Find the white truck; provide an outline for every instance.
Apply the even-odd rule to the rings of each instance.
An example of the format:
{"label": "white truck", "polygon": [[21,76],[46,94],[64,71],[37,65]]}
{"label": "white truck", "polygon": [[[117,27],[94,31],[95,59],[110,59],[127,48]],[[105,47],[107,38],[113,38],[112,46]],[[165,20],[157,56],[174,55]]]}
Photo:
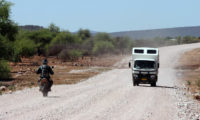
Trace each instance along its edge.
{"label": "white truck", "polygon": [[159,59],[159,52],[158,48],[140,47],[136,47],[132,49],[132,59],[129,63],[129,67],[131,67],[132,71],[132,75],[133,85],[135,86],[141,84],[139,83],[146,84],[151,84],[151,86],[156,86],[156,84],[158,77]]}

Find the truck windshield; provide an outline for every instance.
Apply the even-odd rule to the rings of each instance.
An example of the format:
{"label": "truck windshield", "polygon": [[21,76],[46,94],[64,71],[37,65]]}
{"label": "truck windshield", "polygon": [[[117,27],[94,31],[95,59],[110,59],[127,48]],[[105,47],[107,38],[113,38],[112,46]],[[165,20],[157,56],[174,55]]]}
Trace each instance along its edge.
{"label": "truck windshield", "polygon": [[154,69],[155,67],[155,62],[153,61],[137,60],[136,59],[134,66],[134,68],[141,69]]}

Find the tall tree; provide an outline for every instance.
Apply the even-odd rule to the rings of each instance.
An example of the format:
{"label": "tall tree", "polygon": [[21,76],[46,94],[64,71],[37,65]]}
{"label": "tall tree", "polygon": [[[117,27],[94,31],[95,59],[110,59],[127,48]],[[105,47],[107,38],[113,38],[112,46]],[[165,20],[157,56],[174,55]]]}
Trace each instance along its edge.
{"label": "tall tree", "polygon": [[8,65],[7,61],[1,59],[5,59],[8,60],[12,59],[11,56],[13,56],[14,51],[13,49],[13,45],[12,41],[16,40],[15,39],[16,33],[17,35],[18,28],[10,18],[10,6],[12,5],[11,3],[4,0],[0,0],[0,80],[4,79],[8,79],[10,78],[10,74],[9,63]]}
{"label": "tall tree", "polygon": [[51,23],[48,28],[51,32],[56,32],[56,33],[60,32],[60,28],[53,23]]}
{"label": "tall tree", "polygon": [[87,39],[91,37],[91,33],[90,32],[88,29],[82,30],[84,29],[80,29],[77,34],[78,34],[79,37],[83,40]]}
{"label": "tall tree", "polygon": [[0,0],[0,34],[5,37],[7,37],[10,41],[14,41],[15,39],[15,37],[18,31],[18,27],[17,26],[10,18],[10,6],[12,5],[11,3],[4,0]]}

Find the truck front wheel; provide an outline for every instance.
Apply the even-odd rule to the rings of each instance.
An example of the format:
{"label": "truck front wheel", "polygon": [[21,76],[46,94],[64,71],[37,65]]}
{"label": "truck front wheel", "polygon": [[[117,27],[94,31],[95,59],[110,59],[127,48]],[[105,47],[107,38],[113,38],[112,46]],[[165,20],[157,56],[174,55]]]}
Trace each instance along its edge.
{"label": "truck front wheel", "polygon": [[156,82],[154,82],[152,83],[151,84],[152,87],[156,87]]}
{"label": "truck front wheel", "polygon": [[138,82],[133,79],[133,86],[138,86],[140,84]]}

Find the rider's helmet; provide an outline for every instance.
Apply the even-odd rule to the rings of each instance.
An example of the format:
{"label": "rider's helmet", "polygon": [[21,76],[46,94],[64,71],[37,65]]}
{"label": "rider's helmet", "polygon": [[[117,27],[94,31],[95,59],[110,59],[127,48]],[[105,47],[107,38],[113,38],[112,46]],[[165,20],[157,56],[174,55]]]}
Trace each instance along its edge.
{"label": "rider's helmet", "polygon": [[44,65],[48,64],[48,60],[46,58],[43,60],[43,64],[46,64]]}

